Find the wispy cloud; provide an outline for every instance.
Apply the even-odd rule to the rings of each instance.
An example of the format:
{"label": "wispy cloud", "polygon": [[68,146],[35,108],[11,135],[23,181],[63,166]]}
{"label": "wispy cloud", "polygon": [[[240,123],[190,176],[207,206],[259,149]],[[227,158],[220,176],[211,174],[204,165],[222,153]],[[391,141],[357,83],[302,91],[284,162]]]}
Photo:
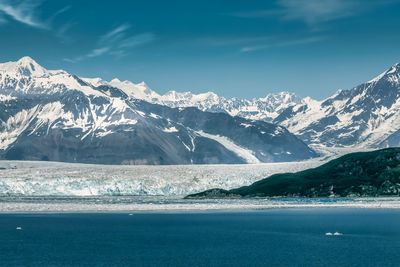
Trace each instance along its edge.
{"label": "wispy cloud", "polygon": [[301,20],[309,24],[314,24],[316,23],[334,20],[350,16],[354,14],[357,8],[361,3],[360,1],[352,0],[285,0],[281,0],[278,2],[282,9],[283,15],[283,19],[292,20]]}
{"label": "wispy cloud", "polygon": [[329,38],[325,35],[300,36],[292,37],[294,36],[280,35],[270,35],[268,36],[228,36],[208,37],[198,38],[190,41],[198,45],[205,45],[211,47],[216,47],[231,48],[239,51],[245,53],[261,50],[263,50],[274,47],[284,47],[289,46],[304,45],[323,41]]}
{"label": "wispy cloud", "polygon": [[86,55],[89,58],[96,57],[106,54],[108,51],[109,53],[110,48],[108,47],[100,47],[102,48],[98,48],[94,49]]}
{"label": "wispy cloud", "polygon": [[240,51],[246,53],[261,50],[267,49],[273,47],[284,47],[289,46],[302,45],[319,42],[328,39],[324,36],[314,36],[310,37],[296,39],[282,40],[270,40],[272,41],[264,44],[255,45],[251,46],[246,46],[241,48]]}
{"label": "wispy cloud", "polygon": [[52,15],[49,19],[49,21],[53,21],[56,17],[70,10],[71,8],[71,6],[66,6],[61,9],[57,11],[53,14]]}
{"label": "wispy cloud", "polygon": [[66,43],[68,43],[72,41],[71,37],[68,35],[68,31],[74,26],[78,23],[75,22],[68,22],[64,23],[55,30],[55,35],[61,40]]}
{"label": "wispy cloud", "polygon": [[[69,10],[72,7],[68,6],[64,7],[56,11],[47,18],[42,18],[40,15],[40,9],[44,4],[44,0],[0,0],[0,24],[5,24],[14,21],[26,25],[26,26],[41,29],[58,32],[58,29],[54,29],[54,19],[61,14]],[[65,30],[64,23],[59,27]]]}
{"label": "wispy cloud", "polygon": [[394,0],[383,0],[377,1],[373,0],[369,1],[361,0],[276,0],[276,8],[243,12],[236,12],[229,15],[238,17],[251,18],[276,17],[283,20],[297,20],[302,21],[311,26],[315,26],[320,23],[336,20],[352,16],[358,14],[359,12],[373,8],[379,5],[389,4],[397,1]]}
{"label": "wispy cloud", "polygon": [[362,0],[275,0],[273,5],[268,9],[261,9],[255,10],[234,12],[229,14],[231,16],[250,19],[276,19],[282,21],[302,21],[306,26],[305,31],[299,31],[296,38],[278,35],[271,35],[269,39],[251,42],[243,42],[243,44],[237,44],[241,46],[240,51],[246,53],[262,50],[274,47],[280,47],[304,45],[323,41],[327,39],[328,34],[322,34],[327,31],[326,23],[354,16],[380,6],[400,2],[400,0],[372,0],[368,1]]}
{"label": "wispy cloud", "polygon": [[100,38],[99,42],[102,43],[111,42],[115,42],[119,41],[125,37],[126,33],[126,31],[130,29],[130,25],[128,24],[122,24],[113,29],[102,36]]}
{"label": "wispy cloud", "polygon": [[125,39],[120,42],[119,48],[123,49],[128,48],[134,47],[151,42],[155,39],[155,37],[153,33],[141,33],[143,34],[139,34],[131,36]]}
{"label": "wispy cloud", "polygon": [[64,60],[71,63],[81,61],[86,59],[98,57],[106,55],[117,57],[121,57],[127,55],[132,48],[146,44],[151,42],[155,40],[155,35],[152,33],[130,34],[131,26],[128,24],[123,24],[116,27],[110,31],[99,37],[99,38],[93,49],[83,55],[78,56],[74,58],[65,58]]}
{"label": "wispy cloud", "polygon": [[37,15],[38,8],[42,3],[42,1],[34,0],[20,1],[16,1],[0,0],[0,12],[3,16],[3,20],[12,19],[23,24],[33,27],[38,28],[47,29],[48,27],[45,22],[40,20]]}

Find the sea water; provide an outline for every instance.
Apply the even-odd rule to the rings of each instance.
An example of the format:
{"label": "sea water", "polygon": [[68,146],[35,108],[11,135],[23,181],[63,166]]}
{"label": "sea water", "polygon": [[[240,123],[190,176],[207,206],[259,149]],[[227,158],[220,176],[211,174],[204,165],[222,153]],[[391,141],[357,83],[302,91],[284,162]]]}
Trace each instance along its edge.
{"label": "sea water", "polygon": [[[0,215],[0,266],[7,266],[399,266],[400,240],[400,209],[307,208],[273,209],[258,211],[215,211],[142,213],[138,212],[122,213],[4,214]],[[335,232],[341,235],[326,235]]]}

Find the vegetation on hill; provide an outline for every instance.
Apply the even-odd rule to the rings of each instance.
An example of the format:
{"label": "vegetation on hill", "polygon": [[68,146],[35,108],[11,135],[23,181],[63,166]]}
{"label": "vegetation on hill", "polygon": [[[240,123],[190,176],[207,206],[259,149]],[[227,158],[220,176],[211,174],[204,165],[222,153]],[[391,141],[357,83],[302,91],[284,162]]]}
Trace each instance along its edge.
{"label": "vegetation on hill", "polygon": [[276,174],[256,182],[250,185],[231,190],[213,189],[200,193],[187,196],[187,198],[212,198],[235,197],[263,197],[286,196],[313,197],[329,197],[338,196],[342,197],[361,196],[400,196],[400,148],[389,148],[386,149],[368,152],[351,153],[338,158],[316,168],[310,169],[295,173],[288,173]]}

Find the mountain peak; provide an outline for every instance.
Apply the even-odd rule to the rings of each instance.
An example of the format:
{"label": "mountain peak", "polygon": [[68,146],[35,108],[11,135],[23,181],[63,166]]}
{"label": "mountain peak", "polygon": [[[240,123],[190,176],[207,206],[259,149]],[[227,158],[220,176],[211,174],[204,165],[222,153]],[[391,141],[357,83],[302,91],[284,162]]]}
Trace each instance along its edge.
{"label": "mountain peak", "polygon": [[146,101],[150,101],[154,98],[160,97],[159,96],[159,95],[150,89],[145,82],[143,82],[136,84],[128,80],[121,81],[120,79],[116,78],[114,78],[108,83],[112,86],[117,88],[121,90],[129,96],[134,98],[148,100]]}
{"label": "mountain peak", "polygon": [[121,83],[121,80],[117,78],[113,78],[110,82],[111,83]]}
{"label": "mountain peak", "polygon": [[103,79],[99,77],[92,78],[78,77],[82,80],[96,87],[104,85],[107,85],[107,82],[103,80]]}
{"label": "mountain peak", "polygon": [[388,69],[376,77],[369,81],[368,82],[368,83],[372,83],[377,82],[383,78],[388,79],[393,82],[399,83],[400,69],[400,63],[396,63]]}
{"label": "mountain peak", "polygon": [[396,72],[400,72],[400,63],[397,63],[393,65],[387,72],[389,74],[395,73]]}
{"label": "mountain peak", "polygon": [[35,60],[28,56],[25,56],[18,60],[16,66],[19,73],[24,76],[34,76],[38,77],[42,76],[47,73],[47,70],[38,64]]}
{"label": "mountain peak", "polygon": [[139,86],[145,87],[146,89],[150,89],[148,85],[143,81],[137,84]]}
{"label": "mountain peak", "polygon": [[108,83],[114,86],[118,87],[118,85],[133,86],[139,86],[142,84],[136,84],[128,80],[120,80],[119,78],[115,78],[113,79]]}
{"label": "mountain peak", "polygon": [[37,63],[35,60],[28,56],[24,56],[17,61],[15,62],[8,62],[0,64],[0,70],[7,72],[13,73],[17,75],[24,76],[29,76],[40,77],[48,73],[48,71]]}
{"label": "mountain peak", "polygon": [[38,65],[38,64],[34,59],[29,56],[25,56],[21,58],[16,62],[19,63],[20,65],[24,65],[33,64]]}

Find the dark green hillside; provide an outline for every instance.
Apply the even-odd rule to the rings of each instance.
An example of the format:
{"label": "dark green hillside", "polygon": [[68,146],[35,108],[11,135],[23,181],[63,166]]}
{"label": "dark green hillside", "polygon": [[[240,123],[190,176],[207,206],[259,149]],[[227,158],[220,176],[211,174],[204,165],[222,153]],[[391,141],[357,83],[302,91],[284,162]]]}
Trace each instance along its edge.
{"label": "dark green hillside", "polygon": [[390,148],[371,152],[352,153],[331,161],[319,167],[295,173],[290,173],[276,174],[247,186],[227,191],[219,189],[214,189],[188,196],[189,197],[215,197],[250,196],[266,196],[264,197],[283,196],[319,197],[340,196],[400,196],[400,148]]}

